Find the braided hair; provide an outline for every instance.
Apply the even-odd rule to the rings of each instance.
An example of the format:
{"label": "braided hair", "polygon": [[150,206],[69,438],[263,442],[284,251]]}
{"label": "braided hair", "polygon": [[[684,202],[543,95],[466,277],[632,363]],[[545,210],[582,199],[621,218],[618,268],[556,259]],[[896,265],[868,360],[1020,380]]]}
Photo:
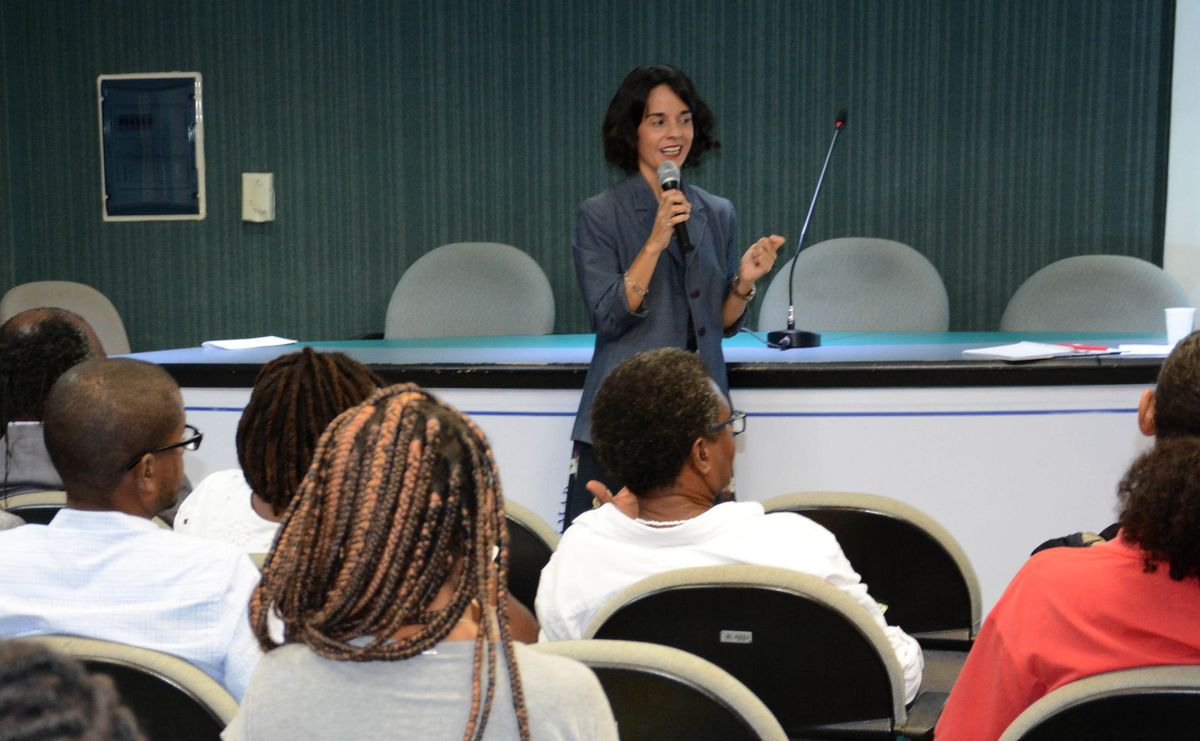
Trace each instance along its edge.
{"label": "braided hair", "polygon": [[39,741],[43,739],[93,741],[145,741],[133,716],[121,703],[110,679],[101,675],[89,675],[78,662],[37,644],[19,641],[0,642],[0,739],[7,741]]}
{"label": "braided hair", "polygon": [[262,368],[238,425],[236,441],[238,459],[250,489],[279,515],[285,511],[310,464],[317,441],[328,424],[344,410],[366,399],[384,383],[366,367],[342,353],[317,353],[308,347],[301,351],[276,358]]}
{"label": "braided hair", "polygon": [[[250,603],[251,624],[264,651],[277,646],[268,629],[268,615],[276,611],[285,625],[285,642],[302,642],[324,658],[348,661],[387,661],[408,659],[435,646],[465,617],[473,604],[485,607],[475,643],[471,703],[463,739],[481,739],[490,711],[496,683],[497,637],[503,650],[521,739],[529,739],[528,721],[507,613],[508,536],[499,481],[491,451],[482,432],[469,418],[410,383],[381,389],[363,403],[339,415],[320,438],[310,467],[285,517]],[[432,604],[444,585],[451,594],[444,607]],[[498,573],[493,574],[493,550],[498,548]]]}

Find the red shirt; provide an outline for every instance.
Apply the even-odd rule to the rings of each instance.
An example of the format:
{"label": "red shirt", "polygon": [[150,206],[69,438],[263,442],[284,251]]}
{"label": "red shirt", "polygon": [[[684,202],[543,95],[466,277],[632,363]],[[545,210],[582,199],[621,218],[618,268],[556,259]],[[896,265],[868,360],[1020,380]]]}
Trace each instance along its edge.
{"label": "red shirt", "polygon": [[996,739],[1027,706],[1063,684],[1095,674],[1140,666],[1200,663],[1200,579],[1172,580],[1164,563],[1153,573],[1145,573],[1143,551],[1119,538],[1088,548],[1054,548],[1033,556],[1014,578],[985,621],[935,729],[938,741]]}

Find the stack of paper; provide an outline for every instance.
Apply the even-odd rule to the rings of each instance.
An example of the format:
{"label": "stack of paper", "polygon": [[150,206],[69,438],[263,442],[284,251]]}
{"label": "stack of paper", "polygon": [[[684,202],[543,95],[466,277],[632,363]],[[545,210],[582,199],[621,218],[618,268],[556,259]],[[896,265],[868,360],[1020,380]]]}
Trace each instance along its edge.
{"label": "stack of paper", "polygon": [[1119,353],[1120,349],[1094,346],[1082,347],[1076,345],[1043,343],[1023,341],[1012,344],[964,350],[963,355],[973,357],[1005,360],[1010,361],[1024,361],[1050,358],[1115,354]]}
{"label": "stack of paper", "polygon": [[238,339],[204,341],[201,346],[230,350],[234,350],[276,346],[296,343],[298,341],[274,336]]}

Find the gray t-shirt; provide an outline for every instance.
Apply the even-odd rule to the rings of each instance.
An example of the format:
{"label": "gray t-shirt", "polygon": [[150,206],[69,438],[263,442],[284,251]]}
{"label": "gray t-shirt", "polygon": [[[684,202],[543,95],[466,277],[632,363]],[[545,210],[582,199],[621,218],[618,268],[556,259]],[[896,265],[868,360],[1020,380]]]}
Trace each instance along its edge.
{"label": "gray t-shirt", "polygon": [[[439,643],[435,651],[400,661],[351,662],[323,659],[304,644],[289,644],[267,653],[254,672],[237,717],[221,736],[226,741],[291,741],[345,739],[363,741],[403,739],[462,739],[470,707],[473,641]],[[538,741],[617,741],[616,725],[607,700],[595,675],[583,665],[567,658],[537,653],[517,643],[515,647],[531,734]],[[502,658],[484,738],[495,741],[519,738],[507,674]]]}

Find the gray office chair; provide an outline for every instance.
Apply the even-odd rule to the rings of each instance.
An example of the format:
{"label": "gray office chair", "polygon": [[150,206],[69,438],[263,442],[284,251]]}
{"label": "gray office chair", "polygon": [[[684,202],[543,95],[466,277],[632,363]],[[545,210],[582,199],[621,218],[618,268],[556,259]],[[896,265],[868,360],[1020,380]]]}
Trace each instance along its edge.
{"label": "gray office chair", "polygon": [[674,570],[643,579],[612,597],[591,621],[583,637],[648,642],[677,648],[707,659],[738,679],[765,703],[790,737],[888,739],[902,733],[912,739],[929,738],[947,692],[921,693],[913,704],[912,720],[905,706],[903,672],[883,630],[853,598],[817,577],[787,569],[741,564]]}
{"label": "gray office chair", "polygon": [[509,536],[509,570],[507,584],[509,592],[524,605],[532,610],[540,580],[541,573],[557,546],[559,537],[552,527],[529,509],[507,498],[504,504]]}
{"label": "gray office chair", "polygon": [[910,505],[888,497],[854,492],[800,492],[775,497],[762,502],[767,512],[795,512],[812,519],[834,534],[848,559],[870,589],[872,597],[889,606],[886,614],[889,624],[898,625],[928,648],[968,651],[982,621],[979,579],[965,551],[949,531],[927,514]]}
{"label": "gray office chair", "polygon": [[21,639],[38,643],[80,660],[90,672],[104,674],[112,679],[124,704],[132,711],[149,741],[218,741],[221,732],[237,713],[238,703],[216,680],[183,659],[153,650],[102,640],[71,636],[41,636]]}
{"label": "gray office chair", "polygon": [[[0,495],[0,509],[18,516],[28,524],[48,524],[60,510],[66,506],[66,492],[59,490],[44,490]],[[162,529],[171,530],[171,526],[156,515],[151,521]]]}
{"label": "gray office chair", "polygon": [[[802,250],[798,257],[793,281],[796,327],[811,331],[944,332],[949,328],[949,301],[943,281],[931,262],[910,246],[892,240],[861,237],[845,237],[823,241]],[[786,327],[789,261],[782,266],[771,281],[761,305],[757,326],[761,332]]]}
{"label": "gray office chair", "polygon": [[84,318],[96,333],[105,351],[109,356],[130,353],[130,345],[122,319],[111,301],[95,288],[80,283],[67,281],[38,281],[21,284],[10,289],[0,300],[0,322],[6,321],[13,316],[28,309],[43,307],[57,307],[73,312]]}
{"label": "gray office chair", "polygon": [[1087,739],[1091,741],[1162,741],[1170,739],[1193,739],[1200,735],[1200,666],[1153,666],[1103,673],[1069,683],[1044,696],[1021,713],[1001,735],[1000,741],[1056,741],[1060,739]]}
{"label": "gray office chair", "polygon": [[779,723],[759,698],[726,671],[703,659],[683,651],[665,646],[639,642],[604,640],[578,640],[534,644],[531,648],[540,652],[571,658],[590,667],[600,681],[614,713],[622,741],[659,741],[663,739],[686,739],[694,741],[786,741],[787,737]]}
{"label": "gray office chair", "polygon": [[462,242],[443,245],[425,254],[412,264],[397,283],[387,309],[384,338],[396,338],[550,334],[553,330],[555,313],[553,292],[546,276],[535,260],[517,248],[501,243]]}
{"label": "gray office chair", "polygon": [[1164,308],[1191,305],[1189,298],[1177,282],[1156,265],[1134,257],[1114,255],[1082,255],[1059,260],[1039,270],[1022,283],[1010,299],[1000,321],[1000,330],[1008,332],[1105,332],[1138,332],[1161,334],[1165,332]]}

